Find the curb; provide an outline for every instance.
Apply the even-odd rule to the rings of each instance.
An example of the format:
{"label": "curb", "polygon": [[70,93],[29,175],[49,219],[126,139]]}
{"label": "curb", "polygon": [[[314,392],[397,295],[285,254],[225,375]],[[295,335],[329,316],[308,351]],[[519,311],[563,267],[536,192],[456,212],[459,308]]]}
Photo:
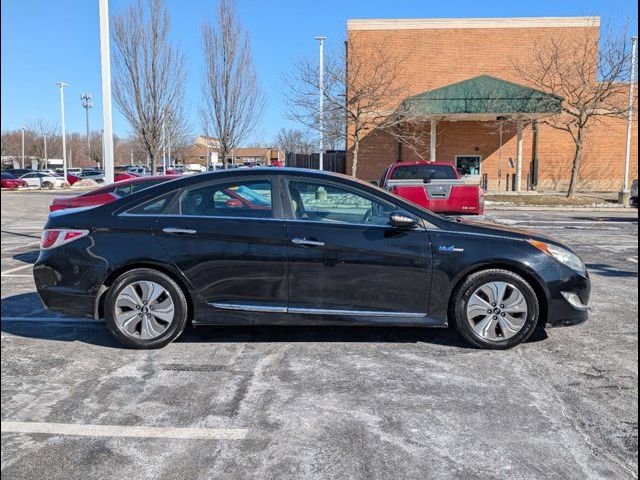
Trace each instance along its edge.
{"label": "curb", "polygon": [[627,213],[637,212],[637,210],[630,207],[619,206],[615,207],[592,207],[584,206],[586,207],[553,206],[486,206],[485,211],[553,211],[586,212],[629,212]]}

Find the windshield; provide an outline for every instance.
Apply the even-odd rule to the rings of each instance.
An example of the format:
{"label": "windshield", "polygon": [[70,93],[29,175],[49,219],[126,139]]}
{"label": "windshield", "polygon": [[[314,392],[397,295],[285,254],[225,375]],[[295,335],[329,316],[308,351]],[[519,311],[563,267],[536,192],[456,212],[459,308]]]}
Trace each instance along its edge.
{"label": "windshield", "polygon": [[394,169],[391,176],[391,179],[398,180],[408,180],[419,179],[426,183],[430,182],[432,180],[453,180],[457,179],[454,168],[452,166],[444,165],[431,165],[422,164],[418,165],[413,165],[399,166]]}

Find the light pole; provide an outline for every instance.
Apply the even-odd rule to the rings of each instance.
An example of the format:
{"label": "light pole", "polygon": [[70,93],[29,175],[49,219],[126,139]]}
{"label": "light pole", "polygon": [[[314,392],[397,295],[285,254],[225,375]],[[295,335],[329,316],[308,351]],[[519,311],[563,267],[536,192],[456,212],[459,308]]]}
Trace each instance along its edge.
{"label": "light pole", "polygon": [[21,128],[21,168],[24,169],[25,167],[25,128],[23,125]]}
{"label": "light pole", "polygon": [[631,140],[632,134],[633,114],[634,92],[635,70],[636,51],[638,36],[632,36],[631,39],[632,43],[631,60],[631,67],[629,79],[629,100],[627,126],[626,148],[625,159],[625,168],[623,188],[619,195],[619,202],[628,206],[630,193],[629,184],[630,160]]}
{"label": "light pole", "polygon": [[319,170],[323,170],[324,133],[324,40],[326,40],[326,36],[316,36],[315,38],[319,43],[319,119],[320,141],[319,166]]}
{"label": "light pole", "polygon": [[91,93],[84,93],[80,96],[82,103],[82,105],[85,110],[86,122],[87,148],[87,159],[90,165],[91,157],[91,144],[90,137],[89,114],[89,109],[93,107],[92,98]]}
{"label": "light pole", "polygon": [[102,91],[103,125],[103,166],[105,173],[105,182],[110,183],[114,182],[114,169],[112,115],[111,76],[110,51],[109,16],[108,0],[99,0],[100,37],[101,55]]}
{"label": "light pole", "polygon": [[54,82],[59,87],[60,95],[61,117],[61,128],[62,144],[63,166],[63,175],[64,181],[67,181],[67,174],[66,141],[65,125],[64,102],[64,87],[69,85],[62,82]]}
{"label": "light pole", "polygon": [[47,145],[47,134],[45,133],[43,133],[44,148],[44,152],[45,168],[48,168],[48,164]]}

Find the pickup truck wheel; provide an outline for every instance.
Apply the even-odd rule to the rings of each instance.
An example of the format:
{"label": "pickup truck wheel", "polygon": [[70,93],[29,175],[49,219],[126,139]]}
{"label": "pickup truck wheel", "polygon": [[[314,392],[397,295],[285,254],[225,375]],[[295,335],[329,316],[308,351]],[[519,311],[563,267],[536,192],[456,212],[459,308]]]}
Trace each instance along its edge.
{"label": "pickup truck wheel", "polygon": [[511,348],[527,340],[537,326],[539,314],[539,303],[535,292],[528,282],[515,273],[499,268],[477,272],[466,278],[454,292],[450,312],[451,319],[456,329],[469,343],[478,348],[502,350]]}

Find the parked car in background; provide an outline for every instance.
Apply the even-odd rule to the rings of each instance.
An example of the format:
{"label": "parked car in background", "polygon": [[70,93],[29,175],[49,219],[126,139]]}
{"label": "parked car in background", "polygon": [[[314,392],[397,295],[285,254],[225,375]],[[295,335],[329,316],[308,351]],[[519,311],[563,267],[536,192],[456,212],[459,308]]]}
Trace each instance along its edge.
{"label": "parked car in background", "polygon": [[123,172],[139,175],[139,176],[150,175],[151,173],[150,169],[145,166],[128,166]]}
{"label": "parked car in background", "polygon": [[100,205],[112,202],[120,198],[124,197],[141,190],[175,178],[171,176],[147,176],[145,177],[131,177],[84,193],[79,195],[55,197],[49,209],[52,211],[74,208]]}
{"label": "parked car in background", "polygon": [[637,179],[633,181],[630,196],[630,202],[631,206],[638,208],[638,179]]}
{"label": "parked car in background", "polygon": [[82,171],[78,173],[74,174],[67,174],[67,180],[71,186],[72,185],[81,180],[88,179],[94,180],[98,183],[103,183],[105,178],[103,173],[96,171],[90,170],[92,171]]}
{"label": "parked car in background", "polygon": [[3,172],[1,174],[1,188],[10,188],[14,189],[17,188],[28,187],[28,183],[24,180],[23,180],[9,173]]}
{"label": "parked car in background", "polygon": [[36,187],[50,189],[57,188],[61,188],[65,181],[63,177],[51,174],[38,171],[35,171],[25,174],[20,177],[23,180],[27,182],[30,187]]}
{"label": "parked car in background", "polygon": [[21,169],[15,168],[11,168],[13,169],[7,169],[2,171],[3,173],[7,173],[12,175],[16,177],[19,177],[25,174],[33,172],[35,170],[29,169],[25,169],[19,168]]}
{"label": "parked car in background", "polygon": [[[67,168],[67,175],[71,174],[72,175],[78,175],[82,172],[82,168],[72,167],[71,168]],[[56,168],[55,171],[58,175],[64,175],[64,169],[60,168]]]}
{"label": "parked car in background", "polygon": [[469,184],[458,172],[452,164],[444,162],[400,162],[389,166],[383,175],[380,183],[381,187],[434,212],[451,215],[484,215],[484,191],[477,183]]}
{"label": "parked car in background", "polygon": [[[538,326],[578,324],[587,320],[591,284],[584,262],[567,246],[545,235],[490,223],[442,217],[389,192],[346,176],[302,169],[252,168],[181,177],[92,208],[50,213],[43,233],[40,253],[33,270],[37,290],[46,309],[74,316],[104,317],[109,330],[122,344],[135,348],[159,348],[177,338],[188,325],[381,325],[437,327],[454,326],[472,346],[490,349],[507,349],[526,341]],[[250,200],[238,203],[229,191]],[[253,208],[258,200],[264,208]]]}

